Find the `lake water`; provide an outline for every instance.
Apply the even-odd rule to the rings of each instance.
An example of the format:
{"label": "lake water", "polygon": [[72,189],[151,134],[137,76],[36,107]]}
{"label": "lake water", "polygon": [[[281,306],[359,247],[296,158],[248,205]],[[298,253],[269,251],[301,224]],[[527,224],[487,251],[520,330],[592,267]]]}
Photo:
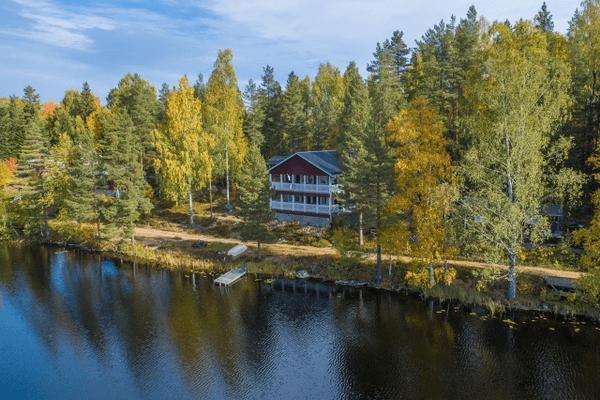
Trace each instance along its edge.
{"label": "lake water", "polygon": [[515,323],[473,315],[469,311],[446,303],[426,302],[414,297],[300,281],[275,280],[270,282],[250,276],[226,290],[213,285],[214,277],[174,272],[122,263],[91,254],[44,247],[0,244],[0,399],[460,399],[600,399],[600,326],[591,322],[583,323],[522,313],[512,316]]}

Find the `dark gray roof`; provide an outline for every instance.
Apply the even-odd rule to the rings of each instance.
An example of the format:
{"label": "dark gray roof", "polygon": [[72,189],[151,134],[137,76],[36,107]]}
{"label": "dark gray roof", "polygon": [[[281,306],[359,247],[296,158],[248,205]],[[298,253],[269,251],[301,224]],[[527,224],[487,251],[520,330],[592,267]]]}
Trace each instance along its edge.
{"label": "dark gray roof", "polygon": [[[273,170],[273,168],[294,156],[297,155],[316,167],[330,175],[337,175],[341,173],[340,163],[337,158],[338,150],[324,150],[320,151],[310,151],[298,152],[286,157],[282,156],[273,156],[267,163]],[[275,164],[271,164],[271,161],[279,157],[282,157],[280,161]]]}
{"label": "dark gray roof", "polygon": [[563,215],[563,211],[561,206],[560,205],[552,204],[545,204],[547,205],[542,205],[540,208],[540,213],[541,215],[562,217]]}
{"label": "dark gray roof", "polygon": [[278,164],[282,161],[288,158],[288,156],[276,155],[275,155],[268,160],[266,164],[270,167],[274,166]]}

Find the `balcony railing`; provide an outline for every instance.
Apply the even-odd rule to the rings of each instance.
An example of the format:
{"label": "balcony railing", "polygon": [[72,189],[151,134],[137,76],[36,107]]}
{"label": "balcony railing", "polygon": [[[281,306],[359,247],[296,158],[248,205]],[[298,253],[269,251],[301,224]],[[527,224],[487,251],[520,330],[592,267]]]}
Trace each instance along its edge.
{"label": "balcony railing", "polygon": [[301,203],[296,203],[276,201],[271,200],[271,208],[275,210],[290,211],[302,212],[320,214],[324,214],[328,215],[331,214],[329,205],[317,205]]}
{"label": "balcony railing", "polygon": [[320,185],[312,184],[294,183],[276,182],[272,182],[272,188],[278,191],[285,191],[307,193],[314,193],[323,194],[336,193],[340,191],[339,185],[326,185],[324,184]]}

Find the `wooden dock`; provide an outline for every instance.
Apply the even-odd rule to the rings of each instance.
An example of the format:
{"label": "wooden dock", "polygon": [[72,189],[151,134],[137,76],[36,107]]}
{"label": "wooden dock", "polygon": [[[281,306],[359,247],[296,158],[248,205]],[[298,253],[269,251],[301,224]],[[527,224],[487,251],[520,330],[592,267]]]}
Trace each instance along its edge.
{"label": "wooden dock", "polygon": [[247,262],[238,269],[232,270],[224,274],[219,277],[214,281],[215,285],[223,285],[227,286],[231,285],[236,282],[244,276],[246,275]]}
{"label": "wooden dock", "polygon": [[551,276],[546,276],[545,279],[546,285],[552,287],[555,291],[564,290],[570,291],[574,290],[578,287],[576,283],[573,279]]}

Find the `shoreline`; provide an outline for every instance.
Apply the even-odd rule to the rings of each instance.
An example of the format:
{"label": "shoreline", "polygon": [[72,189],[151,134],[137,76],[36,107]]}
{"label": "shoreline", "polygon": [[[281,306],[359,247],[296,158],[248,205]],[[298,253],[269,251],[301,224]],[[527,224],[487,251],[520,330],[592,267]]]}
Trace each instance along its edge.
{"label": "shoreline", "polygon": [[[293,280],[298,280],[295,275],[298,270],[305,269],[309,272],[309,279],[321,283],[357,288],[361,288],[404,295],[418,296],[424,301],[432,299],[442,302],[447,301],[459,304],[466,309],[485,309],[483,314],[494,316],[516,311],[523,312],[547,314],[563,317],[571,316],[600,322],[600,312],[597,308],[581,306],[567,300],[561,300],[547,304],[540,296],[525,298],[507,304],[506,300],[496,298],[488,293],[479,293],[475,294],[464,290],[453,284],[447,286],[437,285],[430,289],[422,289],[410,287],[405,284],[395,284],[387,279],[378,285],[371,281],[353,278],[352,273],[339,278],[321,275],[321,270],[315,271],[310,268],[303,268],[308,260],[301,260],[297,257],[286,256],[284,262],[275,263],[263,260],[258,262],[247,255],[224,261],[215,258],[201,257],[188,251],[181,251],[182,247],[168,246],[148,247],[139,240],[133,244],[127,244],[124,252],[114,248],[99,248],[87,245],[61,241],[55,242],[43,242],[29,239],[11,240],[11,242],[52,246],[68,249],[76,249],[91,253],[98,253],[103,257],[155,268],[187,273],[203,273],[213,276],[227,271],[239,263],[248,262],[248,274],[276,277]],[[534,278],[543,279],[539,275],[532,273],[520,274]],[[453,265],[462,268],[474,268],[471,266],[461,266],[459,262],[454,262]],[[322,262],[329,256],[323,255]]]}

